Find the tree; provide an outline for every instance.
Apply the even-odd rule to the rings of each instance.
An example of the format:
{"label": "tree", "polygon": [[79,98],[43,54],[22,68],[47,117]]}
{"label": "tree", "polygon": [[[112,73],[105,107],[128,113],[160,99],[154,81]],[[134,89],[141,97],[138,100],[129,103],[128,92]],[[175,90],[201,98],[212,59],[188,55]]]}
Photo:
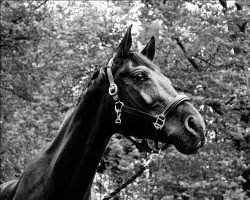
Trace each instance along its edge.
{"label": "tree", "polygon": [[[169,199],[178,198],[203,199],[207,198],[244,199],[249,189],[249,114],[250,74],[248,69],[250,57],[249,22],[249,7],[246,0],[237,1],[235,5],[226,0],[226,10],[219,0],[169,1],[121,1],[102,2],[106,7],[98,6],[95,1],[86,2],[70,1],[63,2],[37,1],[14,1],[2,0],[1,5],[1,93],[1,182],[6,181],[19,176],[30,161],[40,149],[53,139],[67,110],[81,90],[86,87],[88,81],[94,70],[107,63],[126,28],[130,24],[135,24],[133,37],[139,50],[153,34],[156,38],[156,57],[154,61],[171,80],[175,88],[181,93],[186,93],[204,117],[207,127],[207,144],[197,155],[191,156],[180,155],[173,147],[161,154],[158,160],[152,163],[147,171],[130,186],[120,193],[120,197],[126,199]],[[117,134],[113,138],[101,163],[95,183],[95,188],[99,197],[111,191],[138,170],[141,163],[147,158],[147,154],[140,154],[133,144]]]}

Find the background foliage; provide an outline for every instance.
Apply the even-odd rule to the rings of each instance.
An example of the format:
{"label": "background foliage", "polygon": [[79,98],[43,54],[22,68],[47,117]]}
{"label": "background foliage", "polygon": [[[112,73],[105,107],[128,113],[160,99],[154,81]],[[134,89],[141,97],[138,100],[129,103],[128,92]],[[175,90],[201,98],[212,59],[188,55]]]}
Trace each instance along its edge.
{"label": "background foliage", "polygon": [[[171,0],[115,1],[88,1],[19,1],[1,0],[1,82],[0,86],[1,96],[1,182],[19,177],[32,158],[54,138],[66,112],[81,89],[86,87],[86,83],[94,70],[106,64],[129,24],[133,24],[133,38],[135,47],[140,49],[153,34],[156,38],[157,49],[155,62],[170,79],[177,90],[188,95],[204,117],[207,127],[207,144],[198,154],[190,156],[181,155],[173,147],[163,153],[135,183],[124,190],[120,195],[120,199],[216,199],[249,199],[250,179],[250,105],[249,101],[250,87],[250,31],[249,27],[250,7],[248,0],[233,1],[217,0]],[[137,170],[140,164],[147,158],[147,154],[140,154],[134,146],[117,134],[112,139],[98,170],[95,185],[98,198],[111,191]]]}

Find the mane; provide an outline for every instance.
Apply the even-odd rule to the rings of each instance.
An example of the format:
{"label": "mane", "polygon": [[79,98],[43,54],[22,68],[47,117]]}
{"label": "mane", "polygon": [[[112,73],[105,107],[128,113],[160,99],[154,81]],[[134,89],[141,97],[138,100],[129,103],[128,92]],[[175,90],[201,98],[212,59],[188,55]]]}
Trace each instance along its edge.
{"label": "mane", "polygon": [[73,107],[70,107],[68,111],[67,111],[65,116],[64,117],[63,121],[60,126],[59,129],[60,130],[63,126],[67,120],[71,115],[73,113],[74,109]]}
{"label": "mane", "polygon": [[144,65],[150,68],[150,69],[160,71],[160,68],[156,65],[150,60],[146,57],[140,53],[136,52],[130,52],[129,56],[137,63],[143,65]]}
{"label": "mane", "polygon": [[82,90],[76,99],[75,102],[71,108],[76,108],[80,103],[84,96],[86,95],[88,88],[94,84],[105,74],[104,69],[106,67],[100,67],[99,69],[94,72],[92,76],[89,80],[86,85],[88,86],[86,87],[82,86]]}

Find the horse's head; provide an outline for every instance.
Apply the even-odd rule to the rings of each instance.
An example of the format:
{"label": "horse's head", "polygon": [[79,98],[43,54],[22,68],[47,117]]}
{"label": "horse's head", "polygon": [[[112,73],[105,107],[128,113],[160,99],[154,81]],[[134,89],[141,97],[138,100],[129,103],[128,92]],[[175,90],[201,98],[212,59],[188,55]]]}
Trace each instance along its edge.
{"label": "horse's head", "polygon": [[[129,27],[116,52],[109,63],[110,68],[109,79],[111,85],[110,92],[113,97],[112,101],[119,102],[116,107],[116,119],[121,119],[121,125],[122,134],[134,136],[138,138],[143,138],[156,139],[155,131],[157,133],[157,140],[164,143],[171,143],[181,152],[185,154],[195,153],[199,148],[203,146],[205,138],[204,136],[205,126],[203,119],[194,106],[188,101],[187,97],[179,95],[172,85],[169,79],[160,72],[160,68],[152,63],[155,51],[155,41],[153,36],[149,42],[140,53],[131,52],[130,50],[132,41],[131,36],[131,27]],[[116,94],[116,87],[112,84],[116,83],[118,90]]]}

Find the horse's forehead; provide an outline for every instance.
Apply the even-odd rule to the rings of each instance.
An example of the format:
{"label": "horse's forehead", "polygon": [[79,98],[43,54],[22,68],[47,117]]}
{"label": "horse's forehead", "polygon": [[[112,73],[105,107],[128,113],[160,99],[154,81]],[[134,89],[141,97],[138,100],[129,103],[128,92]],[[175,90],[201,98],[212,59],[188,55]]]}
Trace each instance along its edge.
{"label": "horse's forehead", "polygon": [[127,59],[124,64],[124,70],[130,70],[134,69],[138,67],[145,69],[145,70],[159,73],[160,72],[160,68],[158,66],[154,65],[147,64],[143,62],[140,62],[136,60],[132,59]]}
{"label": "horse's forehead", "polygon": [[[150,66],[146,64],[142,63],[139,63],[135,62],[131,59],[127,59],[124,63],[122,67],[120,68],[118,78],[121,74],[125,74],[127,75],[132,73],[138,69],[146,72],[148,78],[152,80],[151,83],[151,88],[154,86],[164,86],[163,88],[167,87],[171,87],[171,81],[163,74],[161,72],[158,68],[154,68],[154,66]],[[122,75],[121,77],[123,77]],[[153,83],[155,84],[152,84]]]}

